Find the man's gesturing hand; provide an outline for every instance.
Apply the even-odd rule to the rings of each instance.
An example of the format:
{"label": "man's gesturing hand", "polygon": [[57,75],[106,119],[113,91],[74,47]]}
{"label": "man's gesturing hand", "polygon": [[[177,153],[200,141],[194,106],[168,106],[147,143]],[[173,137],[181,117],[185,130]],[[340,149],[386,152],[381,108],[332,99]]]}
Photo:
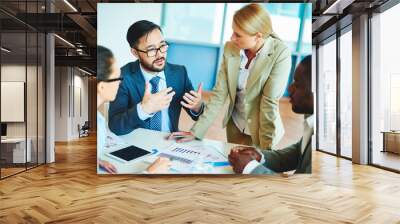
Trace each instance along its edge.
{"label": "man's gesturing hand", "polygon": [[175,93],[172,89],[171,87],[164,89],[157,93],[152,94],[150,90],[150,84],[146,83],[145,91],[141,104],[143,111],[149,114],[152,114],[162,110],[169,107],[170,103],[172,100]]}

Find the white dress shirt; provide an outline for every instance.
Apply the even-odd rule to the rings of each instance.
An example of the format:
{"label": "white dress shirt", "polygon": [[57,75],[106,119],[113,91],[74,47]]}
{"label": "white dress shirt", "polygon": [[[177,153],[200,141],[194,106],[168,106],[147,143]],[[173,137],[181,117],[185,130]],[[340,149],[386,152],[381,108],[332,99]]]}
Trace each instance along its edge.
{"label": "white dress shirt", "polygon": [[251,135],[246,116],[245,112],[245,108],[246,102],[245,103],[246,89],[246,85],[251,71],[261,51],[259,50],[256,55],[252,60],[246,69],[246,65],[248,62],[248,58],[245,53],[245,52],[242,48],[240,51],[240,63],[238,79],[238,83],[237,87],[235,104],[234,109],[232,113],[232,118],[234,123],[239,130],[243,133],[247,135]]}
{"label": "white dress shirt", "polygon": [[[143,69],[141,65],[140,64],[140,68],[146,82],[150,83],[150,80],[156,76],[160,77],[160,80],[158,84],[158,91],[162,91],[162,90],[167,88],[167,85],[165,76],[164,71],[162,71],[155,75],[147,72]],[[166,108],[161,111],[161,131],[164,132],[170,132],[171,128],[170,117],[169,119],[168,109],[170,108]],[[154,116],[155,113],[149,114],[142,110],[141,102],[137,104],[137,109],[139,118],[143,121],[153,116]]]}
{"label": "white dress shirt", "polygon": [[106,144],[107,128],[106,121],[103,115],[98,111],[97,112],[97,172],[98,174],[100,170],[99,163],[98,163],[101,158],[104,148]]}
{"label": "white dress shirt", "polygon": [[106,125],[106,121],[103,115],[98,111],[97,112],[97,158],[100,158],[101,153],[106,143],[107,129]]}

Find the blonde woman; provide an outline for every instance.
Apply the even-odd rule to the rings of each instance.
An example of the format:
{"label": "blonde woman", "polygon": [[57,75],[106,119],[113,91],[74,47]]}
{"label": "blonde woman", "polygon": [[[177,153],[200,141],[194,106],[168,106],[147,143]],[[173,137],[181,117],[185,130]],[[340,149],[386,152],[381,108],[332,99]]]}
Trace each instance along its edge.
{"label": "blonde woman", "polygon": [[[122,78],[120,75],[120,70],[116,61],[111,51],[103,46],[98,46],[97,49],[97,109],[106,102],[114,101]],[[101,113],[97,110],[97,147],[98,169],[103,169],[108,173],[115,174],[119,172],[114,165],[107,161],[101,158],[101,153],[105,146],[108,129],[106,123],[105,119]],[[153,164],[151,164],[144,173],[166,173],[170,166],[170,162],[168,158],[159,157]]]}
{"label": "blonde woman", "polygon": [[229,107],[222,124],[226,128],[228,142],[247,145],[253,145],[263,149],[271,149],[283,138],[284,130],[279,111],[279,101],[285,90],[291,66],[291,53],[287,46],[274,34],[270,17],[267,11],[258,4],[248,4],[234,14],[232,26],[233,32],[230,41],[225,44],[222,64],[211,96],[202,114],[189,132],[175,132],[170,135],[170,139],[176,138],[178,142],[190,141],[196,138],[202,139],[221,110],[227,99],[229,100]]}

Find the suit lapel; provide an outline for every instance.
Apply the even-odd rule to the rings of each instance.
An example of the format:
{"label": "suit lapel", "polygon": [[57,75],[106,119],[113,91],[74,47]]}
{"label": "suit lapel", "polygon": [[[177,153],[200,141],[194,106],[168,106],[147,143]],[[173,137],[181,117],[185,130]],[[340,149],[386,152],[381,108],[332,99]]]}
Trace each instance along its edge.
{"label": "suit lapel", "polygon": [[167,62],[166,66],[165,64],[164,73],[166,81],[167,87],[167,88],[170,87],[174,88],[172,89],[174,90],[178,89],[179,85],[178,87],[179,80],[177,80],[178,76],[174,75],[173,74],[170,67]]}
{"label": "suit lapel", "polygon": [[[178,92],[179,86],[180,81],[178,79],[179,77],[173,74],[173,72],[168,64],[168,62],[165,66],[164,71],[164,73],[166,81],[167,88],[170,87],[172,87],[173,91]],[[168,113],[170,120],[172,117],[173,119],[174,110],[173,112],[174,106],[173,104],[176,99],[177,95],[178,94],[175,94],[168,109]],[[172,130],[177,130],[177,127],[173,127],[172,128]],[[175,124],[173,123],[171,119],[170,122],[172,126]],[[180,106],[180,101],[179,104]]]}
{"label": "suit lapel", "polygon": [[267,70],[271,60],[271,56],[273,53],[272,38],[267,38],[255,63],[251,71],[250,72],[246,86],[246,90],[250,91],[255,84],[257,83],[261,76],[265,73],[264,70]]}
{"label": "suit lapel", "polygon": [[145,80],[142,73],[139,65],[139,61],[138,60],[133,63],[132,62],[131,70],[132,76],[134,83],[133,83],[136,87],[140,97],[140,99],[142,99],[144,94],[145,88]]}
{"label": "suit lapel", "polygon": [[240,55],[232,55],[232,56],[228,58],[228,72],[227,76],[228,78],[229,90],[232,102],[235,102],[235,99],[238,82],[238,78],[240,65]]}
{"label": "suit lapel", "polygon": [[[308,140],[307,144],[305,146],[304,151],[303,151],[298,164],[298,168],[300,168],[305,161],[304,160],[305,158],[304,157],[308,154],[306,153],[310,153],[307,151],[311,149],[308,148],[311,148],[311,138],[312,140],[311,136]],[[304,140],[303,138],[302,141]],[[301,150],[302,152],[302,149]]]}

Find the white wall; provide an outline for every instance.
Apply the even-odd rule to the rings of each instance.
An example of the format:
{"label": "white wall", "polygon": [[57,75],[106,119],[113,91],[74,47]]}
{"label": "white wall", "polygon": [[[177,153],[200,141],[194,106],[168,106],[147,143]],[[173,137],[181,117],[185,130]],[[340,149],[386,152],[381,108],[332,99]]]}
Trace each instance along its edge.
{"label": "white wall", "polygon": [[[74,81],[73,83],[74,87],[74,91],[71,93],[73,94],[72,99],[74,99],[74,103],[73,101],[74,107],[72,112],[71,127],[72,127],[71,131],[71,135],[74,139],[79,137],[78,129],[77,128],[78,124],[83,125],[85,121],[88,121],[88,78],[86,77],[81,76],[82,73],[80,73],[76,74],[77,70],[75,70]],[[80,114],[80,109],[82,110]],[[80,93],[78,93],[79,89]],[[78,101],[80,100],[81,102]],[[81,108],[78,107],[83,107]]]}
{"label": "white wall", "polygon": [[129,27],[135,22],[141,20],[148,20],[157,24],[160,25],[161,19],[162,4],[154,4],[138,3],[134,4],[128,3],[98,3],[97,6],[98,13],[97,14],[97,43],[110,49],[114,54],[120,66],[122,66],[129,62],[136,60],[130,52],[130,47],[126,39],[126,35]]}
{"label": "white wall", "polygon": [[68,102],[69,98],[68,94],[69,92],[68,87],[69,89],[69,80],[68,71],[69,71],[67,67],[56,67],[55,70],[55,141],[68,141],[68,120],[69,114],[68,110],[69,104]]}
{"label": "white wall", "polygon": [[[11,81],[26,82],[25,78],[26,74],[26,68],[30,75],[33,71],[35,69],[35,74],[37,69],[31,66],[25,67],[25,65],[11,64],[1,65],[1,80],[4,81]],[[25,137],[25,122],[7,122],[7,136],[10,137]],[[33,95],[36,96],[36,94],[30,93],[28,93],[28,97],[33,97]],[[1,108],[1,110],[6,110],[9,108]],[[31,120],[29,116],[27,120]],[[31,100],[26,99],[30,102]]]}
{"label": "white wall", "polygon": [[[82,75],[85,75],[75,68],[67,67],[56,67],[55,100],[55,122],[56,126],[55,141],[69,141],[78,138],[78,124],[83,125],[85,121],[88,121],[88,78]],[[82,106],[82,114],[80,113],[79,106]]]}
{"label": "white wall", "polygon": [[[42,67],[33,66],[22,64],[3,64],[1,67],[1,80],[13,82],[17,81],[26,83],[26,108],[24,105],[22,111],[24,114],[26,109],[27,120],[23,122],[7,122],[7,138],[25,138],[25,134],[29,140],[30,138],[30,144],[32,158],[32,162],[36,162],[36,159],[39,158],[39,164],[44,162],[44,153],[45,148],[44,135],[45,134],[44,127],[45,123],[44,116],[44,79],[43,81],[44,75],[42,72]],[[11,108],[7,108],[1,107],[2,112],[12,113]],[[27,82],[25,79],[27,76]],[[39,155],[37,158],[37,152]]]}

